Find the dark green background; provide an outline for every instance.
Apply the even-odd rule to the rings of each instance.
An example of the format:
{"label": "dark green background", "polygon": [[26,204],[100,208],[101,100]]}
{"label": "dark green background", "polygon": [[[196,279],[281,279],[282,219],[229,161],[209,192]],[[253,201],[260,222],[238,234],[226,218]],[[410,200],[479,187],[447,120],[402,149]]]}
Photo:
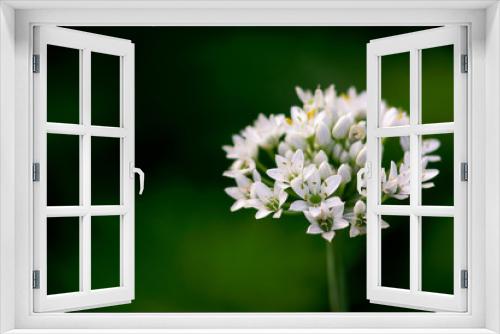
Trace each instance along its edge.
{"label": "dark green background", "polygon": [[[296,85],[313,89],[318,85],[324,88],[333,82],[340,93],[353,86],[360,91],[366,89],[366,44],[369,40],[416,30],[421,28],[395,27],[92,27],[83,30],[132,40],[135,45],[136,101],[136,164],[146,172],[145,193],[136,197],[136,297],[132,304],[107,308],[99,311],[150,312],[320,312],[329,310],[325,264],[325,240],[305,234],[307,222],[302,217],[255,221],[252,210],[230,213],[229,209],[233,201],[223,191],[233,183],[221,174],[230,164],[220,146],[230,143],[231,136],[253,121],[259,113],[288,113],[291,106],[299,103],[294,91]],[[48,121],[78,122],[78,52],[56,49],[49,50],[48,101]],[[78,219],[50,219],[49,226],[49,293],[78,290]],[[51,135],[48,151],[49,205],[78,204],[78,137]],[[424,288],[433,291],[448,291],[451,272],[452,225],[438,222],[424,231]],[[92,55],[92,121],[98,125],[116,125],[118,117],[118,62],[110,56]],[[118,252],[117,217],[92,219],[92,284],[94,288],[113,286],[118,280]],[[431,61],[423,61],[425,119],[429,122],[442,121],[451,109],[452,91],[445,89],[451,81],[449,50],[436,50]],[[92,141],[92,204],[115,204],[119,202],[117,140],[96,138]],[[348,311],[390,311],[398,309],[370,304],[365,297],[365,237],[347,239],[348,229],[341,231],[333,242],[343,240],[342,252],[347,271]],[[408,277],[408,228],[400,220],[393,222],[393,228],[384,231],[384,281],[404,284]],[[393,60],[384,79],[384,96],[392,106],[404,107],[408,105],[408,75],[404,60]],[[440,175],[436,180],[439,188],[426,191],[424,199],[450,201],[450,179]],[[397,142],[386,147],[387,158],[401,159]],[[449,139],[440,150],[445,161],[453,158]]]}

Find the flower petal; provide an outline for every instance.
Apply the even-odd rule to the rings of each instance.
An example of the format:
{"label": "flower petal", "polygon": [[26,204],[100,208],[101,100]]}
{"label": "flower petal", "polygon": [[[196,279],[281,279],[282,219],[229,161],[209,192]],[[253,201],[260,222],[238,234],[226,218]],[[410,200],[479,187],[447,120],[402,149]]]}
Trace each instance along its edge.
{"label": "flower petal", "polygon": [[306,202],[302,200],[297,200],[293,202],[292,202],[290,206],[290,211],[302,212],[303,211],[307,210],[308,208],[307,202]]}
{"label": "flower petal", "polygon": [[261,219],[267,216],[273,212],[267,209],[262,208],[257,211],[255,217],[257,219]]}
{"label": "flower petal", "polygon": [[306,194],[310,191],[308,189],[301,178],[295,178],[295,179],[291,181],[291,186],[294,192],[299,196],[304,199]]}
{"label": "flower petal", "polygon": [[328,231],[330,232],[326,232],[322,233],[322,237],[329,242],[331,242],[335,235],[335,232],[333,231]]}
{"label": "flower petal", "polygon": [[318,224],[314,223],[312,223],[308,228],[306,233],[309,234],[320,234],[324,232],[319,226]]}
{"label": "flower petal", "polygon": [[233,212],[245,207],[247,205],[246,200],[240,199],[241,200],[237,200],[231,207],[230,209],[232,213]]}
{"label": "flower petal", "polygon": [[229,187],[224,189],[227,195],[228,195],[234,199],[238,200],[246,197],[244,195],[240,188],[236,187]]}
{"label": "flower petal", "polygon": [[333,193],[334,193],[340,184],[342,180],[342,177],[339,175],[333,175],[329,177],[325,180],[326,189],[326,193],[328,197],[329,196]]}

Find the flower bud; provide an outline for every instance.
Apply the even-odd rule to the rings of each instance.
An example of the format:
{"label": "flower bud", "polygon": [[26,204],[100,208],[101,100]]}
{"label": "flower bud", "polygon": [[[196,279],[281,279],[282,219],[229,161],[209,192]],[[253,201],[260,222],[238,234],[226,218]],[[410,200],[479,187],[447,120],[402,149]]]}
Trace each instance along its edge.
{"label": "flower bud", "polygon": [[326,154],[323,150],[321,150],[314,156],[313,160],[314,164],[318,165],[318,166],[322,163],[329,160]]}
{"label": "flower bud", "polygon": [[358,216],[364,214],[366,211],[366,207],[365,203],[361,200],[358,200],[355,204],[354,208],[353,210],[355,215]]}
{"label": "flower bud", "polygon": [[346,114],[342,116],[341,116],[334,126],[332,130],[332,136],[337,139],[342,139],[346,137],[349,131],[349,129],[353,122],[353,118],[352,118],[351,114]]}
{"label": "flower bud", "polygon": [[325,124],[321,122],[321,124],[320,122],[316,128],[315,136],[316,140],[316,142],[321,146],[326,146],[330,144],[332,140],[329,130]]}
{"label": "flower bud", "polygon": [[340,156],[343,150],[342,145],[340,144],[336,144],[333,149],[333,153],[334,157],[338,158],[339,160],[340,158]]}
{"label": "flower bud", "polygon": [[362,140],[366,137],[366,123],[363,121],[359,122],[359,123],[352,125],[349,131],[349,138],[351,141]]}
{"label": "flower bud", "polygon": [[342,181],[343,183],[347,183],[351,181],[351,168],[347,163],[346,165],[345,163],[341,165],[338,170],[338,174],[342,177]]}
{"label": "flower bud", "polygon": [[361,167],[362,167],[365,165],[367,157],[366,156],[366,147],[363,147],[358,154],[356,158],[356,164]]}
{"label": "flower bud", "polygon": [[341,155],[340,156],[340,161],[343,163],[347,163],[349,161],[350,157],[347,151],[342,151]]}
{"label": "flower bud", "polygon": [[362,142],[361,141],[357,141],[352,144],[351,145],[349,149],[349,154],[351,158],[351,159],[355,160],[357,156],[360,151],[364,146]]}

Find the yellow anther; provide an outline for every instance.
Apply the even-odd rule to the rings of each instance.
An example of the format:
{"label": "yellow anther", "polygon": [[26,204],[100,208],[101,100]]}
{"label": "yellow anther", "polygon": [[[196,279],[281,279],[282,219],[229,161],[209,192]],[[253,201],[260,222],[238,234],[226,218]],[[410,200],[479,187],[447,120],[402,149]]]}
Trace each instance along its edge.
{"label": "yellow anther", "polygon": [[314,108],[312,109],[307,112],[307,116],[310,121],[313,117],[314,119],[314,117],[316,113],[316,109]]}

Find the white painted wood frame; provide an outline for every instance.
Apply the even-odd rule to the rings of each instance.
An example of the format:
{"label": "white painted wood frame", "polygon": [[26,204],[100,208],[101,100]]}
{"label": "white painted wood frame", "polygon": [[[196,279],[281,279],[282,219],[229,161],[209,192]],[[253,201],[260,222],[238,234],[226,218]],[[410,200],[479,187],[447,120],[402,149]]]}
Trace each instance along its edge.
{"label": "white painted wood frame", "polygon": [[[100,1],[6,0],[0,2],[0,296],[0,334],[55,333],[267,333],[500,333],[500,228],[500,177],[498,171],[500,167],[500,113],[500,26],[500,7],[496,0],[396,0],[275,1],[222,1],[218,0],[150,1]],[[65,314],[33,312],[31,281],[32,259],[32,196],[31,167],[32,119],[31,42],[32,26],[41,25],[151,26],[367,26],[467,24],[469,28],[470,74],[469,111],[468,118],[470,179],[468,193],[468,256],[470,269],[467,312],[347,314],[341,313],[284,313],[138,314]]]}
{"label": "white painted wood frame", "polygon": [[[34,296],[34,312],[61,311],[72,311],[131,302],[134,297],[134,179],[129,170],[130,163],[134,162],[134,122],[133,95],[134,46],[131,41],[57,27],[35,27],[34,36],[34,53],[40,56],[39,73],[33,73],[34,85],[34,162],[40,165],[40,180],[34,183],[34,248],[33,269],[39,271],[39,288],[33,290]],[[48,45],[56,46],[78,50],[80,66],[79,73],[79,92],[80,100],[79,113],[80,124],[51,123],[47,121],[47,51]],[[47,220],[54,217],[79,217],[79,291],[49,295],[47,291],[48,280],[47,273]],[[59,134],[79,136],[79,181],[80,193],[78,206],[47,206],[47,134]],[[120,224],[120,276],[120,286],[102,289],[92,289],[91,284],[91,220],[93,216],[119,216]],[[91,125],[91,56],[93,52],[120,57],[120,78],[116,78],[120,83],[120,127],[107,127]],[[96,136],[118,138],[120,142],[120,205],[92,205],[91,192],[91,138]]]}

